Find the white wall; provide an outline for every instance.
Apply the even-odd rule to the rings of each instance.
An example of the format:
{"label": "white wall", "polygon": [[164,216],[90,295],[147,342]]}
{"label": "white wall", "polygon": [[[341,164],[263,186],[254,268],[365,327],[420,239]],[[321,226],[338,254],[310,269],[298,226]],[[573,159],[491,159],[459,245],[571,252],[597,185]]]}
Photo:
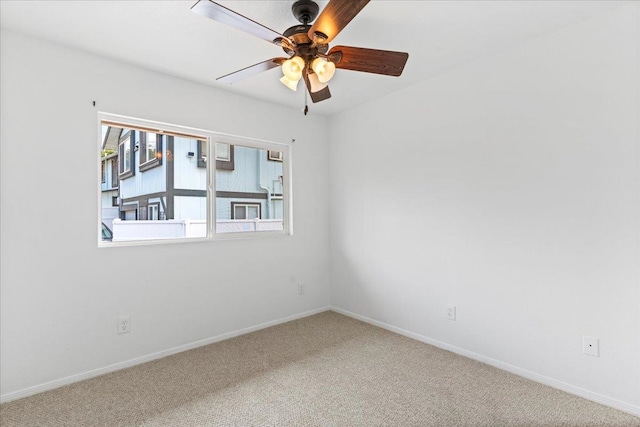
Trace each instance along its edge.
{"label": "white wall", "polygon": [[[495,362],[577,392],[640,413],[639,171],[640,73],[639,4],[632,4],[554,33],[513,50],[486,58],[332,118],[330,152],[332,304],[339,308]],[[582,335],[599,337],[601,357],[582,355]],[[458,318],[455,322],[445,319],[445,304],[457,304]]]}
{"label": "white wall", "polygon": [[[327,306],[329,302],[328,263],[328,215],[326,119],[221,91],[2,31],[1,44],[1,215],[1,393],[5,399],[42,384],[197,341]],[[279,142],[294,139],[294,233],[293,237],[97,249],[98,188],[97,111],[107,112]],[[132,333],[116,336],[116,318],[131,315]],[[297,281],[306,283],[306,295],[297,296]]]}

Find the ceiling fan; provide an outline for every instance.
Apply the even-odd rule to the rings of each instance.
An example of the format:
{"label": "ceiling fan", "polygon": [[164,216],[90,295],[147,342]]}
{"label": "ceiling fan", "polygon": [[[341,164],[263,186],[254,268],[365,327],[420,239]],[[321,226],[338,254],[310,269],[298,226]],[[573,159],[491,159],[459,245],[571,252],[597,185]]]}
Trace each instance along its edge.
{"label": "ceiling fan", "polygon": [[408,58],[408,53],[346,46],[335,46],[329,50],[329,44],[367,4],[370,0],[330,0],[318,17],[319,7],[313,0],[299,0],[292,4],[292,13],[301,24],[290,27],[281,34],[227,8],[211,0],[200,0],[191,8],[194,12],[253,35],[281,47],[288,56],[269,59],[217,78],[221,82],[232,83],[253,75],[281,66],[284,76],[279,80],[286,86],[295,91],[301,78],[303,79],[314,104],[332,97],[328,85],[337,68],[393,76],[400,76]]}

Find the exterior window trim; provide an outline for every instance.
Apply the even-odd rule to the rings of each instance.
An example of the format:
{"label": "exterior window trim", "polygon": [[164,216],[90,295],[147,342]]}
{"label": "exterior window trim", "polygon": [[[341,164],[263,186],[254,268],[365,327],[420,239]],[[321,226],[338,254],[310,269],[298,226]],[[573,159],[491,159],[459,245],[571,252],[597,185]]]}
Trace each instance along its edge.
{"label": "exterior window trim", "polygon": [[148,154],[147,143],[147,135],[151,132],[140,132],[140,144],[141,148],[139,152],[140,160],[139,170],[142,172],[159,166],[162,164],[162,151],[163,143],[165,135],[160,134],[156,134],[156,155],[152,160],[145,159]]}
{"label": "exterior window trim", "polygon": [[[293,236],[292,168],[293,146],[291,142],[278,142],[222,133],[207,129],[201,129],[103,112],[98,112],[96,124],[97,134],[101,135],[102,125],[119,126],[133,130],[156,131],[168,135],[179,135],[206,142],[206,151],[212,156],[215,141],[230,144],[230,162],[222,163],[234,163],[234,145],[250,148],[283,152],[282,172],[283,176],[283,195],[282,216],[283,226],[281,230],[254,231],[234,233],[216,231],[216,178],[217,162],[207,162],[207,190],[207,228],[206,237],[170,239],[153,239],[122,241],[101,241],[101,182],[97,182],[97,204],[96,237],[98,247],[115,247],[138,246],[206,241],[220,241]],[[118,180],[134,175],[137,164],[135,156],[136,136],[129,139],[132,156],[132,172],[125,174],[118,174]],[[166,157],[167,163],[173,158],[173,149],[168,142],[163,147],[163,157]],[[102,141],[96,141],[96,160],[101,161]],[[167,201],[161,201],[159,217],[162,218],[162,210],[168,208]],[[124,209],[124,200],[118,199],[120,206]],[[96,163],[96,173],[101,173],[100,168]],[[120,140],[117,153],[120,153]],[[117,165],[115,170],[119,171],[120,166]],[[141,216],[136,208],[137,217]]]}

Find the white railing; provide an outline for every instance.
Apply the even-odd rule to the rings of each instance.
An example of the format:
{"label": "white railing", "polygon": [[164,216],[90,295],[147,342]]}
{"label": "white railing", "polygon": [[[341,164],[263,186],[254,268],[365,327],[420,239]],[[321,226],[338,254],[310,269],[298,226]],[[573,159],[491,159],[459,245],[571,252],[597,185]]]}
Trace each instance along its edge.
{"label": "white railing", "polygon": [[255,219],[253,220],[216,220],[216,232],[219,233],[245,232],[260,231],[279,231],[283,230],[283,219],[267,219],[265,220]]}
{"label": "white railing", "polygon": [[[113,219],[113,241],[124,241],[166,239],[188,238],[207,237],[207,225],[205,220],[127,220]],[[256,219],[254,220],[216,220],[216,233],[223,233],[263,231],[283,231],[283,219],[262,220]]]}
{"label": "white railing", "polygon": [[113,241],[123,241],[140,240],[206,237],[206,220],[164,220],[160,221],[148,220],[127,220],[113,219]]}

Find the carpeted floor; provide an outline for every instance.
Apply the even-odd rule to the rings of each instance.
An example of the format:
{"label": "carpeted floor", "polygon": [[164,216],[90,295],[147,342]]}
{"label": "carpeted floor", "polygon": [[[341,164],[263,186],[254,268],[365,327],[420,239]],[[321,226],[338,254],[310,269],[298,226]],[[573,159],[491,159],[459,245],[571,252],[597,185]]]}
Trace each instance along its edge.
{"label": "carpeted floor", "polygon": [[323,313],[294,321],[19,400],[0,405],[1,426],[297,426],[504,426],[640,426],[640,419],[607,407],[332,312]]}

